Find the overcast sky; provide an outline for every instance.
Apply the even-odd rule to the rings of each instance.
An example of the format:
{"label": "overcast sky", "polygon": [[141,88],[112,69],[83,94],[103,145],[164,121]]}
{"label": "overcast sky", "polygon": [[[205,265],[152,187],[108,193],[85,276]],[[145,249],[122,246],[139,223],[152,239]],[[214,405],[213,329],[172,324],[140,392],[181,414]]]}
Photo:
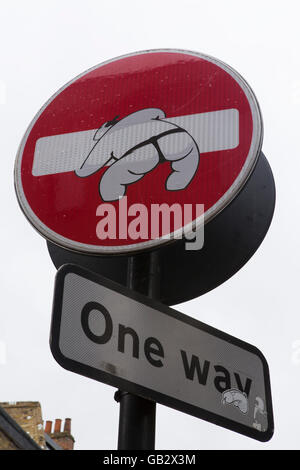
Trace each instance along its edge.
{"label": "overcast sky", "polygon": [[181,311],[260,348],[269,362],[274,406],[275,432],[273,439],[264,444],[163,406],[158,406],[156,448],[161,449],[239,449],[300,448],[299,430],[300,408],[299,392],[300,384],[299,241],[299,172],[300,168],[299,137],[300,82],[299,35],[300,6],[298,0],[272,1],[199,1],[154,0],[150,2],[126,0],[100,1],[84,0],[10,1],[0,3],[1,29],[0,94],[1,152],[0,189],[1,205],[1,242],[0,401],[36,400],[41,402],[44,420],[71,417],[76,449],[97,449],[116,448],[118,423],[118,404],[113,401],[114,388],[63,370],[53,359],[48,344],[55,269],[48,255],[44,239],[34,231],[19,209],[13,186],[13,167],[18,146],[29,123],[44,102],[65,83],[88,68],[114,57],[139,50],[155,48],[176,48],[198,51],[218,58],[235,68],[250,84],[260,103],[264,120],[264,135],[263,150],[273,168],[277,189],[277,203],[273,222],[264,242],[254,256],[241,271],[220,287],[204,296],[175,307]]}

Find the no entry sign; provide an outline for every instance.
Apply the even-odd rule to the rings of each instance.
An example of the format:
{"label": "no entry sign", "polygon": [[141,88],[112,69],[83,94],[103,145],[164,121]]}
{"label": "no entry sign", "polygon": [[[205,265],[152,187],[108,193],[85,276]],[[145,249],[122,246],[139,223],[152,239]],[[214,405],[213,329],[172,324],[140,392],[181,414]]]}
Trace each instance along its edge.
{"label": "no entry sign", "polygon": [[273,419],[268,367],[265,358],[257,348],[162,305],[93,273],[74,265],[65,265],[57,272],[53,310],[51,336],[51,347],[53,355],[60,365],[69,370],[155,401],[262,441],[269,440],[273,433]]}
{"label": "no entry sign", "polygon": [[[15,168],[15,184],[19,202],[27,218],[43,236],[64,248],[91,254],[131,252],[163,244],[184,228],[187,232],[198,225],[215,217],[237,194],[244,185],[253,169],[260,151],[262,139],[262,123],[258,105],[252,91],[238,73],[220,61],[197,53],[174,50],[157,50],[135,53],[105,62],[82,74],[63,87],[46,103],[28,128],[20,147]],[[152,208],[159,211],[163,204],[170,208],[179,207],[184,216],[165,225],[160,223],[159,215],[154,222]],[[112,224],[111,233],[106,233],[107,224]],[[187,205],[192,210],[183,212]],[[146,223],[141,230],[141,219]]]}

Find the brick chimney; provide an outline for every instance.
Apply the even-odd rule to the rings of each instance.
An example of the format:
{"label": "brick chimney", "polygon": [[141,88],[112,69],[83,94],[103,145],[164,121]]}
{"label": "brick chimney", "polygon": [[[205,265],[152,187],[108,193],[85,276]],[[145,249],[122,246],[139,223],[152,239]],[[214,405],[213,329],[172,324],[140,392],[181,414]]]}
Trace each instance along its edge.
{"label": "brick chimney", "polygon": [[54,433],[56,434],[60,433],[61,429],[61,421],[63,420],[59,419],[57,419],[55,420]]}
{"label": "brick chimney", "polygon": [[52,430],[52,421],[46,421],[45,428],[45,434],[46,432],[49,436],[51,434]]}
{"label": "brick chimney", "polygon": [[71,419],[66,417],[63,430],[61,430],[61,426],[62,420],[60,419],[56,419],[54,425],[54,429],[52,433],[52,421],[47,421],[45,425],[45,432],[64,450],[73,450],[75,441],[71,433]]}

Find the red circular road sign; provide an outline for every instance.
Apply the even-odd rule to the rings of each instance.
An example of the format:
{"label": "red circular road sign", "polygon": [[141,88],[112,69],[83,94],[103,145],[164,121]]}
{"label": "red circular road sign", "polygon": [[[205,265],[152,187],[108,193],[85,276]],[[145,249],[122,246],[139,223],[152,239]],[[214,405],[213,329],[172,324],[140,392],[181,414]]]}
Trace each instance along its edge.
{"label": "red circular road sign", "polygon": [[[175,50],[154,50],[135,53],[108,61],[85,72],[60,89],[42,108],[31,123],[21,143],[15,166],[15,186],[20,205],[30,222],[45,238],[65,248],[87,253],[126,253],[160,245],[175,237],[184,227],[187,232],[203,222],[203,213],[206,222],[213,218],[236,196],[250,175],[259,154],[262,142],[262,121],[256,98],[247,84],[239,74],[219,60],[198,53]],[[171,216],[169,222],[165,224],[161,215],[162,204]],[[181,211],[181,219],[174,215],[176,211]]]}

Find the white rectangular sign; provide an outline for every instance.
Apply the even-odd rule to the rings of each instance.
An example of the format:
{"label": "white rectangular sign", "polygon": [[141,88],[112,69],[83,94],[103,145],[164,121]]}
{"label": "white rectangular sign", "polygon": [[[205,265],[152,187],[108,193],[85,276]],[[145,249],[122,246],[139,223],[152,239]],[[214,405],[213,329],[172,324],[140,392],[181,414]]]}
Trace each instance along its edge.
{"label": "white rectangular sign", "polygon": [[262,441],[269,440],[273,433],[273,419],[268,367],[265,359],[258,349],[187,316],[93,273],[74,265],[65,265],[57,273],[51,333],[51,350],[59,364],[69,370],[158,402]]}

